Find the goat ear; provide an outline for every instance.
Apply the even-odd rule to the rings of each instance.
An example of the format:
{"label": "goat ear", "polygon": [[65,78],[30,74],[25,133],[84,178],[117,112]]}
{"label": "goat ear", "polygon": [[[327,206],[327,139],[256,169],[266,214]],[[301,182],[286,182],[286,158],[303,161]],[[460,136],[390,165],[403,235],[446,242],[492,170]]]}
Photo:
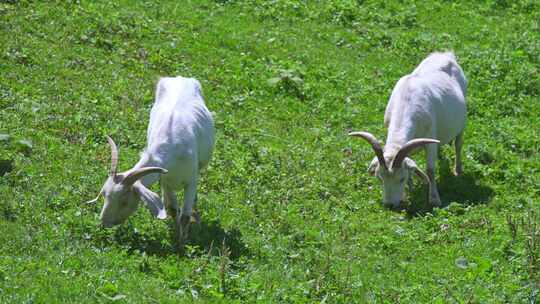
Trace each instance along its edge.
{"label": "goat ear", "polygon": [[409,170],[413,170],[413,171],[416,175],[418,177],[424,182],[427,184],[431,183],[430,182],[428,176],[422,170],[418,168],[417,164],[411,159],[409,158],[405,158],[404,162]]}
{"label": "goat ear", "polygon": [[152,214],[154,216],[159,219],[166,219],[167,215],[163,203],[158,195],[147,188],[141,183],[137,181],[133,185],[132,187],[139,197],[145,204],[146,206]]}
{"label": "goat ear", "polygon": [[379,162],[377,157],[375,157],[371,162],[368,168],[368,172],[371,176],[375,175],[375,173],[379,165]]}

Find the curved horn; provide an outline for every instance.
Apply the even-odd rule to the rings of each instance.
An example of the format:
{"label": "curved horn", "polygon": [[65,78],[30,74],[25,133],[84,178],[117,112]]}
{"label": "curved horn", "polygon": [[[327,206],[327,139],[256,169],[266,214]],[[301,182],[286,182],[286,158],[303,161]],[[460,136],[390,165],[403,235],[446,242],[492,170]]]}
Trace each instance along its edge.
{"label": "curved horn", "polygon": [[137,169],[130,173],[123,179],[122,184],[129,186],[133,185],[136,181],[149,174],[156,173],[166,174],[168,171],[165,169],[158,167],[145,167],[143,168]]}
{"label": "curved horn", "polygon": [[111,166],[109,174],[110,175],[108,176],[115,177],[117,173],[118,157],[118,150],[116,145],[112,138],[107,135],[106,137],[111,148]]}
{"label": "curved horn", "polygon": [[397,153],[392,163],[392,169],[401,167],[403,161],[408,155],[410,153],[415,149],[419,147],[427,144],[436,143],[440,143],[440,141],[434,139],[424,138],[419,138],[408,141],[405,145],[403,145]]}
{"label": "curved horn", "polygon": [[378,159],[380,165],[381,165],[386,169],[388,169],[386,165],[385,159],[384,157],[382,148],[378,140],[371,134],[367,132],[352,132],[347,135],[351,136],[360,137],[364,139],[370,143]]}

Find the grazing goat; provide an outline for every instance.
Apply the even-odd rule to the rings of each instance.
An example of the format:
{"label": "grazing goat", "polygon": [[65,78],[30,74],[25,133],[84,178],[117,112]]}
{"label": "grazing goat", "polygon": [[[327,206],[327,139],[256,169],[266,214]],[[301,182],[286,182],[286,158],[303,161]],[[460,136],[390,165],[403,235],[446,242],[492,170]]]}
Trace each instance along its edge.
{"label": "grazing goat", "polygon": [[[131,169],[122,173],[117,173],[118,151],[114,142],[109,136],[107,138],[112,150],[111,167],[108,178],[97,197],[89,202],[96,202],[102,194],[106,200],[100,216],[103,227],[111,227],[125,221],[138,208],[138,199],[142,200],[154,216],[161,219],[166,218],[167,213],[161,200],[157,194],[149,190],[148,186],[160,180],[163,199],[167,210],[171,213],[175,221],[177,235],[181,243],[187,237],[192,214],[197,200],[197,184],[200,170],[209,164],[214,145],[214,126],[212,116],[206,107],[202,95],[200,83],[194,78],[174,77],[176,78],[161,78],[157,84],[156,99],[151,111],[147,134],[147,146],[136,165]],[[175,191],[184,188],[184,204],[180,213]]]}
{"label": "grazing goat", "polygon": [[[404,186],[406,182],[412,187],[411,173],[414,173],[429,184],[429,199],[432,205],[439,207],[441,203],[435,180],[435,162],[437,158],[438,148],[437,144],[445,144],[454,140],[455,150],[455,162],[454,175],[462,174],[461,151],[463,140],[463,133],[466,122],[466,105],[465,98],[467,87],[467,81],[452,52],[445,53],[433,53],[423,60],[413,73],[405,76],[400,79],[393,90],[385,112],[384,123],[388,130],[387,141],[383,151],[380,143],[372,134],[365,132],[353,132],[348,135],[361,137],[370,143],[376,155],[369,167],[368,172],[378,177],[383,182],[383,204],[387,206],[398,207],[404,196]],[[417,167],[416,163],[407,156],[414,150],[422,146],[426,148],[427,160],[427,175]]]}

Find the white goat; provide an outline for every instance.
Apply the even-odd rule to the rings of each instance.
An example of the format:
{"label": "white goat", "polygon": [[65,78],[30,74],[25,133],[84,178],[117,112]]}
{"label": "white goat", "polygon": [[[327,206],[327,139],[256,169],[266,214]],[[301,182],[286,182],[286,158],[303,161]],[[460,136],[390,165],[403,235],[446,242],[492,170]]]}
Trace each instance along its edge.
{"label": "white goat", "polygon": [[[437,158],[438,147],[435,143],[445,144],[454,140],[455,150],[455,162],[454,175],[462,174],[461,151],[463,140],[463,132],[466,122],[466,105],[465,98],[467,87],[467,81],[461,68],[458,64],[452,52],[434,53],[423,60],[413,73],[405,76],[400,79],[393,90],[385,112],[384,123],[388,129],[387,142],[383,150],[377,139],[368,132],[353,132],[348,135],[362,137],[370,143],[376,155],[370,165],[368,170],[372,175],[376,175],[383,183],[383,205],[398,207],[404,196],[404,186],[407,181],[412,186],[410,176],[412,172],[425,180],[429,185],[429,197],[432,204],[439,207],[441,203],[435,180],[435,162]],[[414,161],[407,156],[414,150],[425,145],[427,155],[427,175],[419,169]]]}
{"label": "white goat", "polygon": [[[214,128],[212,116],[206,107],[202,95],[200,83],[196,79],[177,77],[175,78],[161,78],[157,85],[155,102],[152,108],[147,133],[147,146],[136,165],[131,169],[122,173],[117,173],[118,151],[113,140],[107,136],[112,152],[111,168],[109,176],[97,197],[89,202],[96,202],[102,194],[106,200],[100,216],[103,227],[110,227],[124,222],[138,208],[138,197],[144,202],[154,216],[161,219],[166,218],[167,213],[158,195],[146,188],[160,179],[161,183],[162,196],[168,211],[172,213],[176,223],[178,237],[182,242],[187,236],[192,215],[197,199],[197,185],[200,169],[206,167],[210,160],[214,145]],[[184,186],[184,205],[180,213],[175,191]]]}

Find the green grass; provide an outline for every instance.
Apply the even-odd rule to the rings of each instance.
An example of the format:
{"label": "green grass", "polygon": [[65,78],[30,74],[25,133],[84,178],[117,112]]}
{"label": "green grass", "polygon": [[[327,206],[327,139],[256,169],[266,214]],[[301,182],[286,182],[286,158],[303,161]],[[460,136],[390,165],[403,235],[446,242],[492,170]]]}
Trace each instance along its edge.
{"label": "green grass", "polygon": [[[540,158],[540,4],[535,0],[447,1],[296,1],[292,0],[216,1],[167,1],[159,5],[151,1],[0,1],[0,134],[9,134],[11,138],[0,137],[0,302],[7,303],[176,303],[180,302],[365,303],[540,303]],[[145,144],[145,131],[157,78],[166,75],[194,76],[201,81],[208,107],[215,113],[217,141],[214,157],[200,184],[199,203],[203,223],[195,230],[183,256],[177,255],[172,248],[168,221],[155,221],[143,207],[125,225],[107,230],[98,228],[100,206],[82,203],[96,196],[107,174],[110,152],[104,136],[110,134],[120,147],[120,169],[133,166]],[[428,210],[421,185],[411,195],[411,207],[400,214],[381,207],[381,186],[365,172],[373,154],[368,144],[345,136],[350,130],[367,130],[384,139],[383,114],[390,92],[399,77],[411,71],[430,51],[454,49],[469,80],[469,120],[465,135],[463,178],[450,176],[453,149],[443,147],[437,176],[445,209]]]}

